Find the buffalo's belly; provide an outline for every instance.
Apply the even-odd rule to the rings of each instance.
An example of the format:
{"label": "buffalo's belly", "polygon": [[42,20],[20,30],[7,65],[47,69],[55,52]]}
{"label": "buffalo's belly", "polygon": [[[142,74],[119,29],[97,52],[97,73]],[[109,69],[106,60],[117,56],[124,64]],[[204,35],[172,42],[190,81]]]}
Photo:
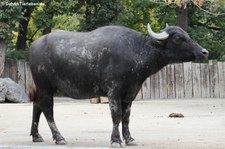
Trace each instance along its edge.
{"label": "buffalo's belly", "polygon": [[93,82],[89,80],[85,80],[85,78],[81,80],[75,80],[77,79],[70,80],[63,78],[65,79],[59,79],[55,81],[55,85],[57,89],[67,96],[72,97],[70,98],[80,99],[84,99],[101,96],[105,96],[105,95],[101,88],[100,84],[94,81]]}

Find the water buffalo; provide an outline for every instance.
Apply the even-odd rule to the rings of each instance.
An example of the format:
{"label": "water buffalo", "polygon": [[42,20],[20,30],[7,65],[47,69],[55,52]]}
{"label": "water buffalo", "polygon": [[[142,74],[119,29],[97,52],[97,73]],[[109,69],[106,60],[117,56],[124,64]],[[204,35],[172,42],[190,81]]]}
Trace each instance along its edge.
{"label": "water buffalo", "polygon": [[149,24],[148,26],[148,34],[143,33],[121,26],[105,26],[89,32],[70,32],[61,30],[57,30],[41,37],[32,43],[30,50],[30,65],[32,74],[36,87],[30,93],[33,100],[33,115],[31,131],[33,142],[42,142],[43,140],[38,131],[38,127],[40,115],[43,112],[51,130],[53,137],[57,144],[65,144],[66,142],[60,133],[56,126],[53,115],[53,95],[58,89],[67,96],[77,99],[83,99],[102,96],[107,96],[109,99],[109,105],[111,112],[113,127],[111,137],[111,146],[117,148],[125,147],[121,139],[119,131],[119,125],[122,121],[122,135],[127,145],[132,144],[134,140],[131,136],[129,129],[129,120],[131,105],[146,78],[155,73],[168,64],[180,62],[185,62],[195,60],[201,60],[207,58],[208,54],[207,50],[203,48],[191,39],[187,33],[179,27],[173,26],[166,27],[162,32],[158,33],[153,32]]}

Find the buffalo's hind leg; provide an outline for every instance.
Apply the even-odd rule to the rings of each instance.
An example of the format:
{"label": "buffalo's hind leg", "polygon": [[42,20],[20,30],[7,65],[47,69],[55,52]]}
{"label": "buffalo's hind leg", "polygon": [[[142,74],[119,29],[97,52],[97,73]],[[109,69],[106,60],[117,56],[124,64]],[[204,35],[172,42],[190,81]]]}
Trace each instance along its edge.
{"label": "buffalo's hind leg", "polygon": [[38,128],[40,116],[42,111],[41,110],[37,105],[36,101],[34,101],[33,104],[33,116],[32,120],[31,133],[33,142],[42,142],[44,141],[40,134],[39,135]]}
{"label": "buffalo's hind leg", "polygon": [[38,89],[34,95],[36,95],[32,98],[34,99],[33,104],[33,117],[32,121],[31,134],[33,138],[33,142],[42,142],[44,141],[38,131],[38,126],[41,113],[43,112],[46,119],[51,130],[53,137],[54,140],[56,140],[56,144],[64,145],[66,142],[64,138],[61,135],[56,126],[53,115],[53,91],[49,89],[50,87],[47,89],[42,89],[38,88]]}
{"label": "buffalo's hind leg", "polygon": [[40,97],[42,100],[40,103],[40,105],[41,109],[44,114],[50,128],[53,136],[53,140],[57,141],[55,143],[59,145],[65,145],[66,143],[65,139],[63,138],[58,129],[55,123],[53,113],[53,93],[51,92],[43,92]]}
{"label": "buffalo's hind leg", "polygon": [[122,102],[122,131],[123,139],[124,139],[126,144],[129,145],[138,145],[133,141],[135,141],[131,136],[129,129],[129,120],[131,109],[131,107],[132,103],[130,102],[131,103]]}

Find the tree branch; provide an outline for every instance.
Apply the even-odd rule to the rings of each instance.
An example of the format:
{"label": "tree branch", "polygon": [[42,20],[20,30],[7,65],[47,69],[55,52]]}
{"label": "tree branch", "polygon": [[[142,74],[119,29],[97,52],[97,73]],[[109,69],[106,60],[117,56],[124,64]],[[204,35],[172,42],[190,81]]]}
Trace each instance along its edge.
{"label": "tree branch", "polygon": [[33,40],[33,38],[36,34],[41,28],[37,28],[39,29],[36,29],[32,36],[29,38],[26,39],[29,40],[31,43]]}
{"label": "tree branch", "polygon": [[207,25],[207,24],[209,21],[206,22],[206,23],[196,22],[195,26],[196,25],[203,26],[209,29],[219,31],[225,31],[225,28],[223,28],[212,26]]}

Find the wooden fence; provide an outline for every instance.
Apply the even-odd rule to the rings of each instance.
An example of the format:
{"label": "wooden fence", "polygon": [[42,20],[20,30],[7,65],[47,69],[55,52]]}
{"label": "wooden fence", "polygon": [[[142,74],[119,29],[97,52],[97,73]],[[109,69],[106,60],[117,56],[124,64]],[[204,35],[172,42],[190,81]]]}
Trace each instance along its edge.
{"label": "wooden fence", "polygon": [[[165,67],[157,73],[148,78],[144,83],[138,95],[137,94],[137,99],[156,99],[179,98],[177,99],[186,98],[225,98],[225,62],[219,62],[214,60],[207,63],[194,63],[190,62],[186,63],[176,64],[169,65]],[[29,86],[33,84],[32,76],[31,75],[28,62],[22,60],[18,60],[6,59],[5,64],[5,68],[1,77],[10,77],[19,84],[23,86],[27,90]]]}
{"label": "wooden fence", "polygon": [[186,63],[176,64],[169,65],[165,67],[157,73],[148,78],[144,83],[136,99],[159,99],[176,98],[180,99],[181,98],[225,98],[225,62],[220,62],[213,60],[208,63],[194,63],[190,62]]}

